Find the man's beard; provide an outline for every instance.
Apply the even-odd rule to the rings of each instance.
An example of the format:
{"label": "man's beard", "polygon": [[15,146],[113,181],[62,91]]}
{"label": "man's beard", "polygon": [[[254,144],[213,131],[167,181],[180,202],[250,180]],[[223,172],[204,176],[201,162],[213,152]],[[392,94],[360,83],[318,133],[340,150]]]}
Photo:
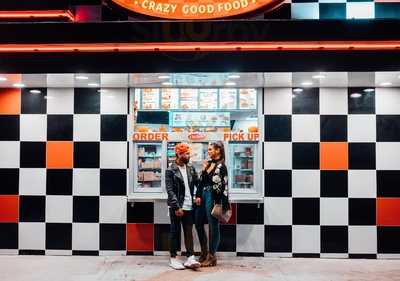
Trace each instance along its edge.
{"label": "man's beard", "polygon": [[189,159],[187,158],[182,158],[181,161],[183,164],[188,164],[189,163]]}

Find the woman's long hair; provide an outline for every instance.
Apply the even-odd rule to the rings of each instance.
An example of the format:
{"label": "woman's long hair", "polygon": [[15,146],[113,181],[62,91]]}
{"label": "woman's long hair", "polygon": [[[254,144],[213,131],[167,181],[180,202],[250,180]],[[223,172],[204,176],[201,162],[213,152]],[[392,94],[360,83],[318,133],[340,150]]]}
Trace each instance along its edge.
{"label": "woman's long hair", "polygon": [[221,141],[217,141],[215,142],[211,142],[210,145],[213,146],[214,149],[218,149],[220,152],[220,160],[219,158],[218,163],[223,163],[224,165],[225,161],[225,152],[224,143]]}

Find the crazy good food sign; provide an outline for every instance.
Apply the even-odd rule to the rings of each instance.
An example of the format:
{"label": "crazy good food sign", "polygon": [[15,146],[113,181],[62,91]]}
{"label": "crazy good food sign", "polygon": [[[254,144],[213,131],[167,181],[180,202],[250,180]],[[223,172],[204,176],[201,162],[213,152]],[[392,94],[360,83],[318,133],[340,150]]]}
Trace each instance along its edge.
{"label": "crazy good food sign", "polygon": [[231,17],[251,12],[263,8],[266,10],[271,10],[283,3],[283,0],[111,0],[121,6],[135,12],[155,17],[170,19],[211,19]]}

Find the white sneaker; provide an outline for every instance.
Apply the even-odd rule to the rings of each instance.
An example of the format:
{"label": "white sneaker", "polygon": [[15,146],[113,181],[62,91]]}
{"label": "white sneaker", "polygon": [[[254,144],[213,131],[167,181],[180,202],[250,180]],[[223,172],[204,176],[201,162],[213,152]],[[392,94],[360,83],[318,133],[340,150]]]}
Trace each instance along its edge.
{"label": "white sneaker", "polygon": [[184,262],[184,266],[191,269],[195,269],[200,267],[202,265],[196,260],[194,255],[193,255],[189,257],[188,257],[185,263]]}
{"label": "white sneaker", "polygon": [[170,261],[169,266],[176,270],[181,270],[185,269],[185,268],[180,261],[176,258],[170,258]]}

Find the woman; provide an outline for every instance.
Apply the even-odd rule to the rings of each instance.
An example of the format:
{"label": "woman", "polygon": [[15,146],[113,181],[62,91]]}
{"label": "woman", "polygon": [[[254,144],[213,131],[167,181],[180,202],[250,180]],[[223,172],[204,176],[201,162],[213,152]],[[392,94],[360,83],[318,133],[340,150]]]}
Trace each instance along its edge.
{"label": "woman", "polygon": [[[228,173],[225,164],[225,154],[223,142],[216,142],[210,143],[208,147],[208,153],[210,160],[204,162],[200,177],[200,183],[196,193],[196,199],[195,199],[197,207],[195,213],[195,223],[201,247],[201,255],[199,259],[201,266],[216,266],[217,262],[216,255],[220,240],[220,232],[219,221],[211,214],[215,204],[222,204],[222,208],[224,211],[229,209],[228,196]],[[209,236],[210,240],[207,248],[207,237],[205,233],[204,226],[207,221],[209,225]]]}

